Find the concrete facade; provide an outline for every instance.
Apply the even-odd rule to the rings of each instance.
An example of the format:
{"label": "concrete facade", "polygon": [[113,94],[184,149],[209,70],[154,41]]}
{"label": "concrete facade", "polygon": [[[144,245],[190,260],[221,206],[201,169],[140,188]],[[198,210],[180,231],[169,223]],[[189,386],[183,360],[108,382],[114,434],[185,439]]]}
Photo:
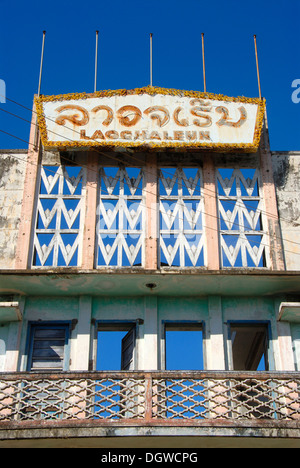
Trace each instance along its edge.
{"label": "concrete facade", "polygon": [[282,153],[274,152],[272,155],[272,161],[274,176],[281,229],[284,247],[284,251],[286,266],[287,270],[299,270],[299,225],[300,215],[298,203],[299,183],[300,157],[300,152],[290,152]]}
{"label": "concrete facade", "polygon": [[[166,369],[166,323],[200,324],[203,332],[203,368],[208,371],[234,371],[230,326],[237,323],[266,325],[268,329],[268,370],[274,372],[298,372],[300,368],[300,318],[299,313],[300,291],[300,213],[298,200],[300,191],[300,152],[271,153],[264,132],[259,151],[253,154],[223,154],[196,152],[135,152],[133,156],[125,152],[84,151],[74,152],[44,151],[42,147],[31,147],[29,151],[0,151],[0,373],[28,372],[30,331],[31,324],[69,323],[70,337],[65,352],[64,371],[97,371],[97,332],[105,325],[135,324],[136,332],[134,371],[158,371]],[[101,167],[119,167],[121,160],[121,166],[144,167],[143,204],[143,244],[140,265],[97,265],[97,253],[100,245],[96,233],[99,228],[99,171]],[[202,180],[201,201],[203,205],[203,266],[164,265],[161,261],[159,226],[162,215],[159,211],[160,185],[168,178],[159,180],[159,168],[200,168]],[[244,216],[253,219],[258,208],[262,226],[257,232],[262,240],[256,249],[254,240],[241,244],[248,267],[241,263],[231,267],[224,263],[225,252],[233,256],[234,246],[223,245],[227,232],[221,222],[221,184],[229,201],[236,203],[237,196],[228,194],[230,180],[218,178],[218,168],[235,170],[237,185],[243,178],[242,170],[247,169],[257,181],[259,192]],[[160,436],[159,446],[164,446],[164,437],[170,437],[183,447],[189,446],[193,434],[200,445],[219,446],[227,436],[230,444],[254,446],[256,436],[260,444],[296,446],[300,447],[300,431],[298,423],[284,433],[277,432],[268,421],[268,429],[254,429],[245,431],[230,429],[182,429],[154,428],[148,432],[148,440],[142,428],[121,431],[108,441],[113,446],[122,446],[122,434],[131,443],[152,444],[151,435]],[[58,200],[60,195],[63,214],[70,199],[76,199],[80,207],[80,221],[73,234],[78,236],[78,256],[76,265],[33,264],[38,252],[36,237],[40,234],[37,223],[41,205],[46,198]],[[81,445],[84,437],[88,437],[87,445],[103,446],[103,438],[109,435],[102,429],[81,431],[59,428],[57,440],[48,435],[27,429],[20,436],[17,425],[6,436],[0,422],[0,446],[14,446],[14,438],[23,438],[26,446],[32,437],[36,444],[60,444],[61,437],[69,437],[75,447]],[[50,188],[41,193],[40,182],[51,183],[64,165],[80,165],[83,176],[72,195],[52,193]],[[67,181],[75,187],[74,178],[62,171],[57,179]],[[233,220],[232,210],[223,203],[229,225]],[[254,186],[245,182],[247,191],[240,199],[251,198],[249,194]],[[253,265],[261,250],[264,261]],[[66,243],[64,261],[72,247]],[[44,209],[46,219],[54,205]],[[138,199],[135,191],[132,199],[136,204]],[[57,234],[63,237],[66,227]],[[43,176],[46,166],[50,173]],[[35,138],[32,126],[31,141]],[[41,252],[46,250],[40,242]],[[223,233],[223,241],[220,236],[220,227]],[[236,233],[228,229],[233,237]]]}
{"label": "concrete facade", "polygon": [[24,186],[25,170],[27,158],[27,151],[23,150],[8,151],[2,150],[0,154],[1,159],[0,182],[1,225],[0,238],[0,256],[1,268],[8,269],[15,268],[15,257],[21,214],[22,200],[24,193]]}

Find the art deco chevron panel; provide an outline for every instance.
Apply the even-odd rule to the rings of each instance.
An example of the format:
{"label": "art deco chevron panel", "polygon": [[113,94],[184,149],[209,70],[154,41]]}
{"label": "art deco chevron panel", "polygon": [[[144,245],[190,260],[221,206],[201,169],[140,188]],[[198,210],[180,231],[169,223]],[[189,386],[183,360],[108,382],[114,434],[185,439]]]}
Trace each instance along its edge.
{"label": "art deco chevron panel", "polygon": [[100,169],[100,186],[99,201],[97,213],[97,233],[98,255],[97,263],[98,267],[105,266],[113,266],[117,267],[132,266],[139,266],[144,264],[144,235],[145,211],[144,188],[144,173],[142,168],[127,168],[123,167],[115,168],[111,168],[105,167]]}
{"label": "art deco chevron panel", "polygon": [[203,220],[203,211],[204,205],[202,193],[202,179],[201,170],[197,168],[179,168],[165,168],[160,170],[160,192],[159,196],[160,222],[160,262],[161,266],[167,266],[196,267],[204,265]]}
{"label": "art deco chevron panel", "polygon": [[37,204],[37,212],[33,251],[33,266],[76,266],[80,264],[80,250],[83,228],[83,217],[82,213],[84,205],[85,185],[85,169],[74,166],[42,166],[41,171],[41,180],[39,194]]}
{"label": "art deco chevron panel", "polygon": [[268,237],[263,227],[264,219],[264,204],[261,196],[260,183],[260,175],[258,169],[218,169],[217,174],[218,198],[219,220],[222,267],[262,267],[267,266],[268,258]]}

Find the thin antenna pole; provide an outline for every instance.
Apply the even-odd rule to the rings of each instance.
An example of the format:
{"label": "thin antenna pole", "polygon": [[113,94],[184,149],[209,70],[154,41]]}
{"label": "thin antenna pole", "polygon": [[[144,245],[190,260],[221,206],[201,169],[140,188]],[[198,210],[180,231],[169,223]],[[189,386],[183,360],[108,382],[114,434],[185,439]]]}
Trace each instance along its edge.
{"label": "thin antenna pole", "polygon": [[256,58],[257,76],[258,81],[259,95],[260,100],[262,97],[261,88],[260,79],[259,66],[258,61],[257,44],[256,39],[256,35],[254,35],[255,54]]}
{"label": "thin antenna pole", "polygon": [[204,92],[206,92],[206,79],[205,66],[205,62],[204,45],[204,33],[201,33],[202,39],[202,52],[203,68],[203,74],[204,88]]}
{"label": "thin antenna pole", "polygon": [[95,70],[94,87],[94,92],[96,92],[97,88],[97,72],[98,54],[98,35],[99,31],[97,29],[96,32],[96,41],[95,58]]}
{"label": "thin antenna pole", "polygon": [[41,55],[40,70],[39,78],[38,91],[38,96],[40,96],[41,85],[42,75],[43,63],[44,51],[45,37],[46,31],[43,31],[42,49]]}
{"label": "thin antenna pole", "polygon": [[150,33],[150,86],[154,85],[153,84],[153,62],[152,57],[153,49],[152,45],[153,39],[153,35],[154,34]]}
{"label": "thin antenna pole", "polygon": [[[43,65],[44,51],[45,39],[46,31],[43,31],[42,48],[41,54],[40,69],[39,75],[38,92],[38,98],[40,95],[41,87],[42,75]],[[35,128],[34,144],[34,148],[37,149],[38,141],[38,125],[36,125]],[[36,118],[37,120],[37,115]]]}

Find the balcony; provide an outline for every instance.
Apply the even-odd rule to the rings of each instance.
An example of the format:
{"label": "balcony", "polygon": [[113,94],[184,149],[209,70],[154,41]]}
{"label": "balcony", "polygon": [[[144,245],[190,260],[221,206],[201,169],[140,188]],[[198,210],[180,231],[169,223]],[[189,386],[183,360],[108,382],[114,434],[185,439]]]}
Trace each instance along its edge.
{"label": "balcony", "polygon": [[46,438],[56,430],[56,437],[81,437],[83,429],[86,437],[116,435],[116,429],[122,430],[117,435],[128,435],[128,428],[135,435],[141,434],[141,428],[147,427],[147,435],[207,435],[211,437],[221,432],[225,434],[229,429],[234,436],[244,436],[296,438],[300,441],[300,373],[266,372],[205,372],[185,371],[123,372],[7,373],[0,373],[0,440],[12,440],[16,438]]}

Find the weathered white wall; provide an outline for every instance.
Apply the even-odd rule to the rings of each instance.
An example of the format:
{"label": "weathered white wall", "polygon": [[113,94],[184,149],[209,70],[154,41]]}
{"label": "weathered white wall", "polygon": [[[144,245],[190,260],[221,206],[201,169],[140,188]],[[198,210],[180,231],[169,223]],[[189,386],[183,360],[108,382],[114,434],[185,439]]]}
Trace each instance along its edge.
{"label": "weathered white wall", "polygon": [[0,372],[6,371],[5,370],[6,355],[8,336],[8,331],[9,325],[4,325],[3,323],[0,327]]}
{"label": "weathered white wall", "polygon": [[300,270],[300,204],[299,200],[300,196],[300,151],[294,152],[276,152],[272,153],[272,159],[276,192],[279,214],[280,223],[283,241],[285,261],[287,270]]}
{"label": "weathered white wall", "polygon": [[15,262],[15,252],[18,235],[18,228],[21,214],[21,210],[23,195],[24,182],[27,156],[27,150],[4,150],[0,152],[0,242],[0,269],[13,269]]}
{"label": "weathered white wall", "polygon": [[300,324],[298,323],[292,323],[291,326],[291,330],[293,342],[294,357],[296,369],[299,373],[300,369]]}

